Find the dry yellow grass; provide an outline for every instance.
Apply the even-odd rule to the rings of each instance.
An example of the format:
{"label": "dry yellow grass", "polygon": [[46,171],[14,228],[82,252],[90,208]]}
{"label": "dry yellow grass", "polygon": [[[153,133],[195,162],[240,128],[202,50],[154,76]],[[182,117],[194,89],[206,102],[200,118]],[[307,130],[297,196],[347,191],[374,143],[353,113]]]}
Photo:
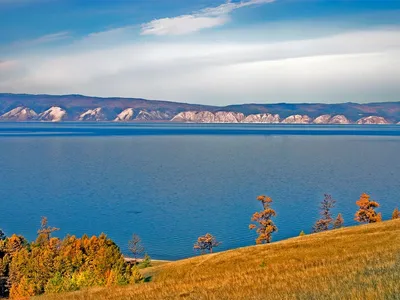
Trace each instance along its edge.
{"label": "dry yellow grass", "polygon": [[104,288],[95,288],[67,294],[41,296],[42,300],[75,299],[222,299],[368,299],[400,299],[400,220],[379,223],[346,228],[328,232],[298,237],[267,245],[254,246],[182,260],[147,269],[145,275],[152,276],[152,282],[122,287]]}

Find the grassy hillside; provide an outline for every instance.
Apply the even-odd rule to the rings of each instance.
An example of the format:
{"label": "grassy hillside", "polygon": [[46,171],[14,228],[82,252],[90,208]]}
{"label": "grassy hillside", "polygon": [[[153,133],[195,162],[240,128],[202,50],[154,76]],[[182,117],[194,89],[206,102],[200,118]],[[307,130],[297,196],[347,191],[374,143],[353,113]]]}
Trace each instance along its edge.
{"label": "grassy hillside", "polygon": [[346,228],[318,234],[308,235],[266,245],[248,247],[169,263],[146,270],[146,276],[152,276],[152,282],[123,287],[91,289],[68,294],[43,296],[38,299],[182,299],[400,299],[400,220]]}

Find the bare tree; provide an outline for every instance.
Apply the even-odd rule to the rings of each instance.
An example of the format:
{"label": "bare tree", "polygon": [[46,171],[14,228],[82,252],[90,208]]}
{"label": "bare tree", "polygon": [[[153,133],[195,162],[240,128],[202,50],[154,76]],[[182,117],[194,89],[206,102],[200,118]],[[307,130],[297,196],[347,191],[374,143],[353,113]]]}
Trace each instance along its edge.
{"label": "bare tree", "polygon": [[142,244],[141,238],[136,234],[134,234],[133,233],[132,238],[128,243],[128,247],[134,259],[134,263],[137,263],[137,259],[144,253],[145,249],[143,245]]}
{"label": "bare tree", "polygon": [[313,227],[313,233],[329,230],[333,222],[333,219],[330,210],[334,207],[336,202],[332,197],[331,195],[325,193],[323,201],[321,201],[320,208],[320,213],[321,217],[320,219],[316,221],[315,225]]}

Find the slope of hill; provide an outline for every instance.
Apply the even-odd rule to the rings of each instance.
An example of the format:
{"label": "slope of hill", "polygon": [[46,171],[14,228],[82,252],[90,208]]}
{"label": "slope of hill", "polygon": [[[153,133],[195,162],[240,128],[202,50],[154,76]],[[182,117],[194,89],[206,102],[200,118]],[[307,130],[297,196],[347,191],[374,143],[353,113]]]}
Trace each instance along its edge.
{"label": "slope of hill", "polygon": [[173,262],[146,270],[146,276],[151,276],[151,282],[123,287],[97,288],[66,294],[44,296],[39,299],[160,299],[360,299],[399,299],[400,283],[400,220],[377,223],[340,229],[322,233],[293,238],[272,244],[247,247]]}

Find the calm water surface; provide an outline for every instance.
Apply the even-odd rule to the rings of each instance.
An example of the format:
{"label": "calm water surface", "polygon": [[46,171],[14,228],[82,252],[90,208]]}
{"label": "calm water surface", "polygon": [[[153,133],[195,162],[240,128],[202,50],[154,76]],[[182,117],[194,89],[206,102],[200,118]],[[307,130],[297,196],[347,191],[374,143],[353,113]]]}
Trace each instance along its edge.
{"label": "calm water surface", "polygon": [[155,258],[176,259],[194,255],[192,247],[196,237],[209,231],[222,241],[221,250],[254,244],[255,234],[247,229],[251,215],[262,207],[255,199],[260,193],[272,196],[277,214],[276,223],[279,229],[273,240],[297,236],[301,230],[309,232],[318,214],[318,204],[326,193],[330,193],[338,201],[334,213],[342,212],[346,225],[352,225],[356,201],[362,192],[370,193],[380,204],[384,219],[390,218],[392,210],[400,204],[400,126],[288,126],[248,125],[94,124],[4,124],[0,126],[0,227],[8,233],[18,233],[34,240],[41,216],[48,216],[51,225],[61,228],[58,237],[69,233],[77,235],[107,233],[125,251],[131,234],[136,233],[141,236],[149,254]]}

